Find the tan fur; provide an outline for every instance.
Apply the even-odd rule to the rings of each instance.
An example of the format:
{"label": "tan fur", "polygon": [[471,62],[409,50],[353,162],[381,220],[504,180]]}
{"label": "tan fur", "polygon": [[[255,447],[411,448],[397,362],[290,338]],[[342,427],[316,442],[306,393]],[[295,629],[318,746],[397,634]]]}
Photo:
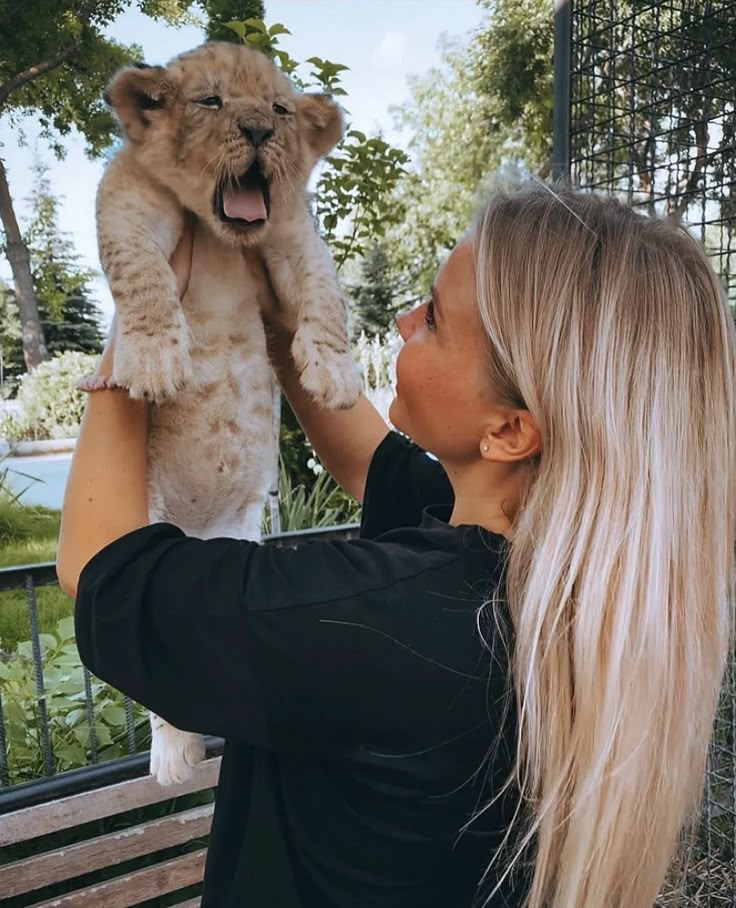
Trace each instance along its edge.
{"label": "tan fur", "polygon": [[[97,209],[100,255],[116,304],[114,377],[135,396],[150,399],[149,476],[150,519],[171,521],[192,535],[258,538],[263,505],[277,452],[272,430],[274,379],[266,355],[261,309],[282,305],[297,327],[292,351],[306,389],[325,406],[342,407],[353,404],[361,388],[349,348],[345,309],[330,257],[317,234],[303,196],[312,166],[339,141],[343,127],[339,108],[326,96],[299,94],[265,56],[243,47],[213,41],[175,59],[166,67],[125,67],[111,81],[107,96],[125,132],[126,143],[107,168],[99,189]],[[270,209],[266,224],[247,229],[216,216],[217,186],[244,173],[256,159],[268,180]],[[184,780],[202,754],[200,738],[180,732],[153,716],[152,771],[162,783]],[[196,215],[192,274],[188,290],[180,303],[168,260],[182,234],[187,211]],[[217,95],[223,100],[221,108],[204,107],[201,100]],[[253,130],[274,130],[267,139],[255,142]],[[287,115],[273,109],[275,103],[287,108]]]}

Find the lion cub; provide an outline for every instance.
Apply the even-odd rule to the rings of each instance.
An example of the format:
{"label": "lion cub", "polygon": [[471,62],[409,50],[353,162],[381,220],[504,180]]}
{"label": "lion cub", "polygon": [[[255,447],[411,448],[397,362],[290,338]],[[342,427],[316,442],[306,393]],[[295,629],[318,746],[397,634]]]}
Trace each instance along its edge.
{"label": "lion cub", "polygon": [[[125,142],[104,173],[97,195],[99,255],[115,301],[116,346],[112,377],[135,397],[151,401],[148,451],[150,520],[172,522],[191,535],[259,539],[262,510],[277,452],[272,424],[274,381],[267,355],[260,309],[279,305],[297,327],[291,351],[304,387],[325,407],[340,408],[352,405],[360,393],[360,380],[349,349],[346,312],[329,253],[317,234],[305,200],[306,181],[316,162],[333,148],[344,132],[340,109],[328,96],[299,93],[265,56],[246,47],[214,41],[179,56],[165,66],[126,66],[113,77],[106,95],[124,131]],[[152,716],[151,770],[161,784],[183,781],[203,755],[202,740]],[[168,261],[190,216],[195,215],[192,273],[188,289],[181,302]]]}

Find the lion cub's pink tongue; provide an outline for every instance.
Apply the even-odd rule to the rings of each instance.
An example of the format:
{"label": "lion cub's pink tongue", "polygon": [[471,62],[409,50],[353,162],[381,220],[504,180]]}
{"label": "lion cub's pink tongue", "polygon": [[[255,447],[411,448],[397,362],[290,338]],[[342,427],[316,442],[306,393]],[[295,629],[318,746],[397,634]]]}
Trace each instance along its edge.
{"label": "lion cub's pink tongue", "polygon": [[223,196],[223,206],[226,217],[241,219],[249,222],[267,218],[264,198],[261,188],[242,188],[226,191]]}

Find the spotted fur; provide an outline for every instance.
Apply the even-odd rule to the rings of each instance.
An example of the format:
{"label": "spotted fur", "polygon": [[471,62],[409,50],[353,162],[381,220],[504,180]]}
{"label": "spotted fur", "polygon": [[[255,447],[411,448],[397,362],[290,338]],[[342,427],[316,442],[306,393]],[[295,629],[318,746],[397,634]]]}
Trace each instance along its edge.
{"label": "spotted fur", "polygon": [[[134,396],[152,401],[148,449],[150,520],[168,520],[192,535],[258,539],[263,506],[276,455],[273,421],[274,378],[267,357],[260,311],[279,305],[297,328],[292,350],[304,387],[326,407],[347,407],[356,401],[361,385],[349,349],[346,312],[329,254],[316,233],[305,199],[305,185],[315,162],[335,145],[344,131],[339,107],[327,96],[299,94],[264,55],[241,46],[213,41],[178,57],[165,67],[126,66],[113,77],[106,94],[124,132],[125,142],[105,172],[98,191],[97,214],[100,256],[115,302],[116,350],[112,376]],[[269,183],[269,217],[263,226],[247,229],[217,217],[217,189],[244,173],[255,160]],[[152,771],[162,784],[184,780],[202,755],[201,740],[152,717]],[[191,214],[195,216],[192,274],[186,296],[180,301],[168,261]],[[222,102],[218,108],[197,102],[217,96]]]}

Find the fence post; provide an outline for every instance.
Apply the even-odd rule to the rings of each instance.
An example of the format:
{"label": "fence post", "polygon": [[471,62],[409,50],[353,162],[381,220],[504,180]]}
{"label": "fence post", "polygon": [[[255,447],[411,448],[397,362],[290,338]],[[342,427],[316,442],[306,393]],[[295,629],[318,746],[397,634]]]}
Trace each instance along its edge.
{"label": "fence post", "polygon": [[53,750],[49,727],[43,672],[43,663],[38,624],[34,581],[32,573],[27,573],[25,580],[26,597],[29,622],[39,722],[39,732],[44,770],[45,775],[51,776],[55,773]]}
{"label": "fence post", "polygon": [[570,7],[572,0],[554,0],[554,49],[553,72],[553,142],[552,175],[555,182],[570,183],[570,80],[571,58],[571,12]]}

